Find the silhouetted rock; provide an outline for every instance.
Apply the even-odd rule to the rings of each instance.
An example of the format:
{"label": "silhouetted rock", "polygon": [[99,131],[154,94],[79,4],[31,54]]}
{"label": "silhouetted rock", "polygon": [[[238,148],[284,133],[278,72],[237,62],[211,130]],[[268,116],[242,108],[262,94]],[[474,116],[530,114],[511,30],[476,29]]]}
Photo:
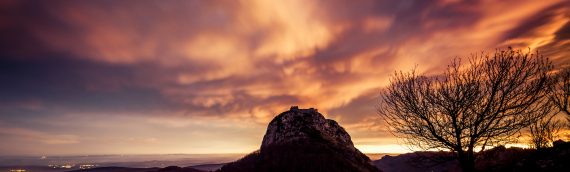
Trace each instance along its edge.
{"label": "silhouetted rock", "polygon": [[349,135],[336,121],[324,118],[317,110],[312,108],[308,109],[299,109],[295,106],[290,109],[290,110],[279,115],[270,122],[262,142],[261,148],[267,147],[273,145],[286,144],[305,141],[309,140],[314,141],[324,141],[328,143],[346,147],[348,149],[355,149]]}
{"label": "silhouetted rock", "polygon": [[379,170],[371,164],[370,159],[355,148],[347,132],[333,120],[326,119],[315,109],[299,109],[295,106],[288,111],[282,113],[273,119],[268,126],[267,131],[263,139],[260,150],[252,153],[237,161],[227,164],[218,171],[225,172],[263,172],[308,171],[345,172],[351,171],[358,172],[374,172]]}

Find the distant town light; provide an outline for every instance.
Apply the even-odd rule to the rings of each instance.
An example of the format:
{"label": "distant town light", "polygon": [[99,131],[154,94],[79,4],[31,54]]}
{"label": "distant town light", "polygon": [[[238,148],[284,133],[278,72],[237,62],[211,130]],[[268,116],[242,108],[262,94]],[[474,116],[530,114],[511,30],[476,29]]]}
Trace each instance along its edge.
{"label": "distant town light", "polygon": [[24,169],[11,169],[10,172],[26,172],[26,170]]}

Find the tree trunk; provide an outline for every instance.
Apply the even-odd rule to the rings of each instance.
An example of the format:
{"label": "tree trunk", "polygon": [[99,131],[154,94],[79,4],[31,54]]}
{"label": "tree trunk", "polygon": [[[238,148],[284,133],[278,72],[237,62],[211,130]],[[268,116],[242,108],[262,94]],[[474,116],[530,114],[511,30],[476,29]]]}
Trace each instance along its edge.
{"label": "tree trunk", "polygon": [[460,165],[461,168],[463,172],[474,172],[475,170],[475,161],[474,157],[473,150],[464,151],[462,150],[460,151],[458,151],[458,158]]}

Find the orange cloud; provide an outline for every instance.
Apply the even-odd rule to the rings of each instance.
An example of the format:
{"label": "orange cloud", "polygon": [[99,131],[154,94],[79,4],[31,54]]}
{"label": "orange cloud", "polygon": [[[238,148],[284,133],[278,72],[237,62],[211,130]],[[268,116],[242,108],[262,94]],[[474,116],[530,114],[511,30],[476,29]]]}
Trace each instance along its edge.
{"label": "orange cloud", "polygon": [[[376,99],[380,90],[389,83],[390,75],[396,70],[407,71],[417,66],[418,73],[437,74],[455,57],[464,57],[482,50],[489,51],[505,46],[528,47],[542,51],[557,63],[569,63],[569,1],[548,0],[544,1],[437,1],[365,0],[356,2],[336,1],[305,1],[297,0],[282,2],[255,0],[251,1],[182,1],[170,2],[136,1],[91,2],[57,1],[46,3],[13,2],[0,5],[10,7],[0,20],[2,50],[11,67],[2,68],[10,81],[3,102],[41,102],[41,108],[27,109],[30,114],[130,114],[105,117],[116,119],[120,116],[138,116],[149,119],[137,122],[180,127],[200,126],[204,123],[230,123],[229,130],[248,124],[262,129],[272,117],[294,105],[317,108],[328,117],[338,120],[353,136],[355,143],[364,145],[372,151],[374,144],[392,144],[396,141],[383,127],[375,113]],[[4,114],[12,114],[10,107],[0,107]],[[60,135],[58,140],[74,140],[72,136]],[[141,136],[136,138],[157,138],[153,136]]]}

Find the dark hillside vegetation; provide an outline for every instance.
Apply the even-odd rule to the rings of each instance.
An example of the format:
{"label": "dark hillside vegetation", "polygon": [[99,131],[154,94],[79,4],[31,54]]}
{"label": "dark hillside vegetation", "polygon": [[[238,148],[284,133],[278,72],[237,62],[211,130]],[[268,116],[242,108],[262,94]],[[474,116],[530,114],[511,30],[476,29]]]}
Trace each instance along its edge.
{"label": "dark hillside vegetation", "polygon": [[220,172],[284,172],[307,171],[337,172],[356,171],[380,171],[370,164],[370,160],[363,154],[356,156],[351,156],[353,153],[326,143],[304,142],[298,142],[284,145],[272,145],[264,148],[259,151],[254,152],[235,162],[230,163],[221,168]]}
{"label": "dark hillside vegetation", "polygon": [[[570,142],[556,141],[553,147],[541,149],[526,149],[514,147],[510,148],[505,148],[504,146],[500,146],[481,152],[477,153],[477,158],[475,162],[476,171],[504,172],[509,171],[549,171],[553,172],[564,171],[570,171]],[[456,157],[452,152],[417,152],[393,156],[385,156],[379,160],[373,161],[375,165],[382,170],[387,172],[402,171],[413,172],[434,171],[460,172],[461,170]]]}

